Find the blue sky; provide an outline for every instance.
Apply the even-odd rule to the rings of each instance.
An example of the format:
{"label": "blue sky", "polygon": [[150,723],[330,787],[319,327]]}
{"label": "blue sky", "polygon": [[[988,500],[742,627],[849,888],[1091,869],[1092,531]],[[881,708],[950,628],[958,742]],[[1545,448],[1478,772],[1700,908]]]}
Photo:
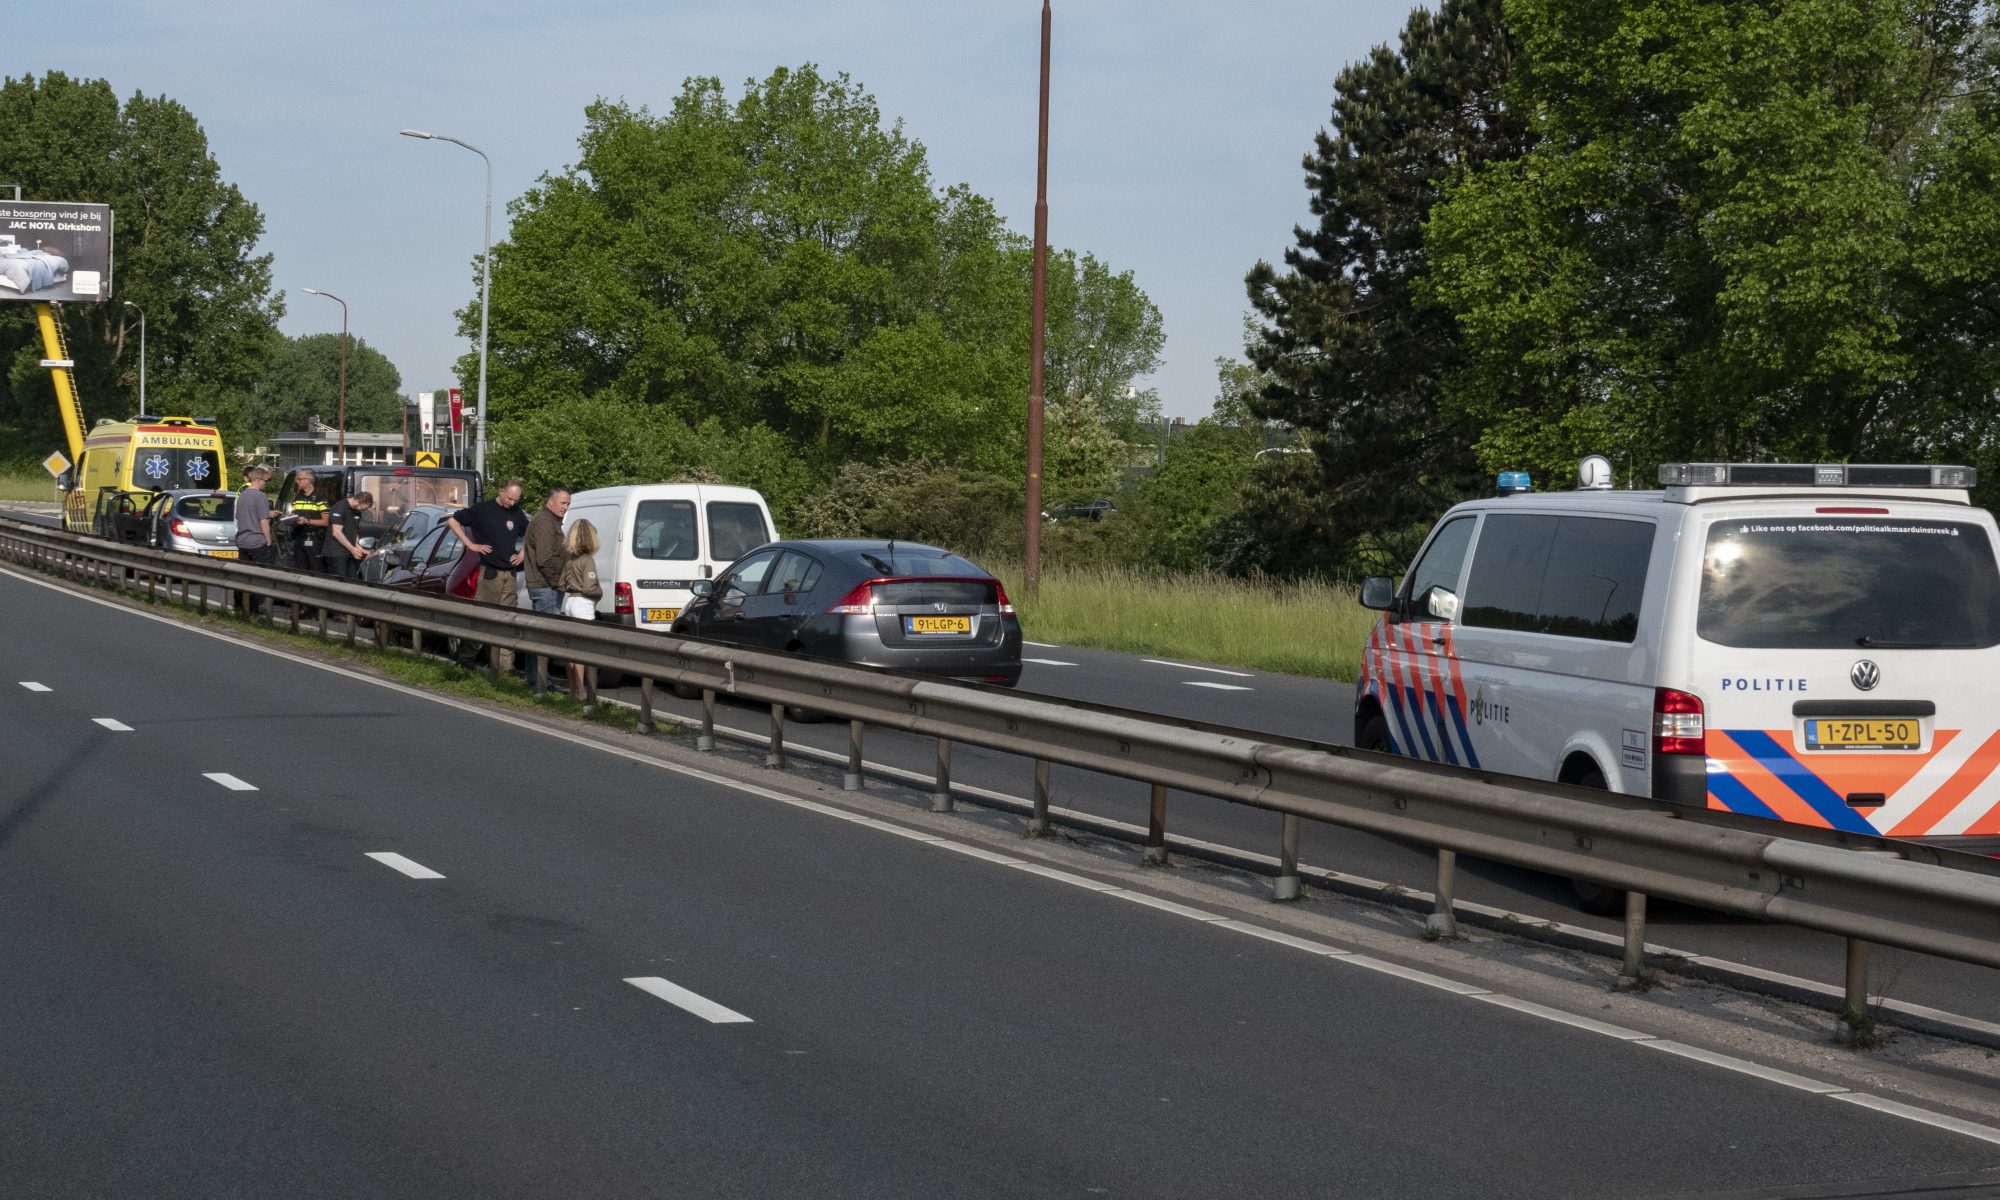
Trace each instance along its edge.
{"label": "blue sky", "polygon": [[[107,0],[87,18],[55,16],[15,43],[5,70],[15,76],[54,69],[109,80],[118,94],[164,94],[185,104],[203,124],[224,175],[262,209],[288,334],[339,331],[339,306],[301,291],[318,287],[348,300],[354,332],[395,361],[410,392],[446,386],[465,343],[451,314],[468,299],[479,244],[483,179],[479,158],[456,147],[397,136],[407,126],[453,135],[493,158],[496,241],[505,236],[505,204],[541,175],[572,163],[584,106],[601,95],[663,111],[689,75],[717,75],[735,93],[745,79],[806,61],[851,75],[926,148],[938,183],[964,182],[993,199],[1014,229],[1032,230],[1039,6],[1035,0],[576,0],[566,5],[508,0],[472,4],[371,0],[310,4],[287,0]],[[1240,350],[1244,273],[1258,257],[1276,259],[1308,216],[1299,160],[1328,116],[1335,72],[1402,28],[1411,0],[1056,0],[1050,166],[1051,241],[1128,269],[1163,312],[1168,341],[1155,385],[1170,415],[1204,416],[1214,396],[1214,358]]]}

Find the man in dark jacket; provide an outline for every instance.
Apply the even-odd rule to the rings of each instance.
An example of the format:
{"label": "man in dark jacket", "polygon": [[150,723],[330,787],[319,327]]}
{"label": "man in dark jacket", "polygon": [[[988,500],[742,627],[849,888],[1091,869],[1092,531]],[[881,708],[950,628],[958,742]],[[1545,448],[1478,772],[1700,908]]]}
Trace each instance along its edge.
{"label": "man in dark jacket", "polygon": [[[457,511],[445,520],[448,526],[480,560],[475,600],[510,607],[518,606],[519,575],[525,556],[519,546],[526,533],[527,519],[518,511],[523,483],[516,478],[505,482],[493,498]],[[512,671],[513,650],[502,647],[492,647],[491,665],[498,674]]]}
{"label": "man in dark jacket", "polygon": [[[553,487],[544,504],[529,522],[523,548],[526,586],[533,611],[553,615],[561,611],[562,594],[558,585],[565,563],[563,520],[570,503],[570,491],[565,487]],[[531,656],[524,670],[528,687],[538,687],[542,673],[540,656]]]}

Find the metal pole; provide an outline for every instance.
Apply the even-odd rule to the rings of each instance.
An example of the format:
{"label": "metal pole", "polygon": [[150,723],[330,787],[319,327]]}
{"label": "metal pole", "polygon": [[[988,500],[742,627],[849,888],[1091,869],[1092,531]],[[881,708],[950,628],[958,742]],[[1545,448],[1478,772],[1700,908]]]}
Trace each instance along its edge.
{"label": "metal pole", "polygon": [[139,385],[140,397],[139,412],[144,413],[149,411],[147,407],[146,368],[147,314],[142,307],[130,301],[123,301],[124,306],[132,308],[139,313],[141,320],[141,345],[139,355]]}
{"label": "metal pole", "polygon": [[1040,581],[1040,537],[1042,494],[1046,271],[1047,251],[1047,173],[1050,55],[1052,17],[1049,0],[1044,0],[1041,23],[1040,89],[1036,200],[1034,214],[1031,309],[1031,368],[1028,426],[1024,572],[1026,593],[1031,597],[1037,594]]}
{"label": "metal pole", "polygon": [[1149,866],[1164,866],[1169,862],[1165,833],[1167,788],[1155,783],[1151,788],[1148,831],[1142,862]]}
{"label": "metal pole", "polygon": [[696,746],[699,751],[713,751],[715,747],[714,724],[716,697],[714,690],[704,688],[702,694],[702,724],[701,731],[697,738]]}
{"label": "metal pole", "polygon": [[1440,848],[1437,852],[1433,910],[1426,918],[1426,936],[1433,938],[1456,938],[1457,932],[1454,909],[1456,851]]}
{"label": "metal pole", "polygon": [[1647,899],[1645,893],[1635,890],[1627,890],[1626,899],[1623,957],[1617,984],[1621,988],[1637,987],[1644,980],[1644,951]]}
{"label": "metal pole", "polygon": [[1037,758],[1034,762],[1033,808],[1027,835],[1033,837],[1045,836],[1050,832],[1049,810],[1049,785],[1050,765],[1047,760]]}
{"label": "metal pole", "polygon": [[349,337],[349,306],[343,299],[331,293],[311,288],[303,288],[304,292],[325,297],[340,304],[343,311],[343,321],[339,378],[337,422],[338,429],[337,452],[338,461],[342,466],[346,465],[345,450],[345,390]]}
{"label": "metal pole", "polygon": [[1302,886],[1298,868],[1298,856],[1300,832],[1299,819],[1295,814],[1282,814],[1281,831],[1280,866],[1279,874],[1274,884],[1273,898],[1277,901],[1293,901],[1301,898]]}
{"label": "metal pole", "polygon": [[951,781],[952,742],[940,736],[937,741],[935,786],[932,799],[931,812],[946,813],[954,810]]}
{"label": "metal pole", "polygon": [[[642,677],[640,689],[640,712],[636,730],[639,734],[650,734],[654,731],[653,712],[654,690],[654,680],[650,677]],[[545,658],[540,675],[542,686],[546,687],[547,661]]]}
{"label": "metal pole", "polygon": [[1868,990],[1870,943],[1850,936],[1846,941],[1845,993],[1842,1015],[1836,1027],[1836,1040],[1849,1044],[1865,1040],[1872,1022],[1868,1013]]}
{"label": "metal pole", "polygon": [[843,778],[843,789],[850,791],[859,791],[864,789],[863,768],[863,750],[864,724],[859,720],[851,720],[849,731],[849,749],[847,766]]}
{"label": "metal pole", "polygon": [[782,768],[786,765],[784,751],[784,704],[774,703],[770,707],[770,741],[765,758],[765,767]]}
{"label": "metal pole", "polygon": [[479,374],[477,389],[477,428],[475,446],[475,469],[483,478],[485,471],[487,444],[487,412],[488,340],[491,263],[491,217],[492,171],[490,158],[478,148],[456,138],[412,129],[401,130],[402,135],[425,140],[438,140],[452,143],[479,155],[485,164],[485,200],[480,305]]}

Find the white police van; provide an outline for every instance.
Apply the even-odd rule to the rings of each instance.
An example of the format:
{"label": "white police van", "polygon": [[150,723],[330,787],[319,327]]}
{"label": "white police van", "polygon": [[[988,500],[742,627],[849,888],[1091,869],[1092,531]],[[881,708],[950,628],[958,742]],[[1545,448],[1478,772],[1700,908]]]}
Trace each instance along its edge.
{"label": "white police van", "polygon": [[[1355,716],[1356,745],[1425,759],[1865,834],[1919,838],[1979,852],[2000,852],[2000,541],[1992,515],[1969,504],[1975,471],[1962,466],[1679,463],[1660,467],[1661,491],[1612,491],[1609,461],[1592,456],[1575,493],[1537,494],[1503,475],[1503,494],[1453,507],[1434,528],[1398,589],[1386,576],[1364,581],[1362,603],[1384,611],[1364,652]],[[1579,886],[1589,907],[1619,894]]]}

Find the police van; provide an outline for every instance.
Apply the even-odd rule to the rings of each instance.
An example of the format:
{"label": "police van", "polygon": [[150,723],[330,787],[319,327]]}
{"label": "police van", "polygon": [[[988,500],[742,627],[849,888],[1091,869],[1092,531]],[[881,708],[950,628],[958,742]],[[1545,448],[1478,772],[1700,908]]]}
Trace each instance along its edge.
{"label": "police van", "polygon": [[[1592,456],[1574,493],[1537,494],[1503,475],[1503,494],[1453,507],[1432,531],[1399,587],[1383,576],[1363,582],[1362,604],[1383,611],[1364,652],[1355,716],[1356,745],[1435,761],[1863,834],[1923,839],[1988,854],[2000,846],[2000,582],[1994,517],[1970,504],[1973,468],[1923,465],[1680,463],[1661,466],[1659,491],[1612,491],[1609,461]],[[1579,885],[1589,907],[1618,894]]]}

